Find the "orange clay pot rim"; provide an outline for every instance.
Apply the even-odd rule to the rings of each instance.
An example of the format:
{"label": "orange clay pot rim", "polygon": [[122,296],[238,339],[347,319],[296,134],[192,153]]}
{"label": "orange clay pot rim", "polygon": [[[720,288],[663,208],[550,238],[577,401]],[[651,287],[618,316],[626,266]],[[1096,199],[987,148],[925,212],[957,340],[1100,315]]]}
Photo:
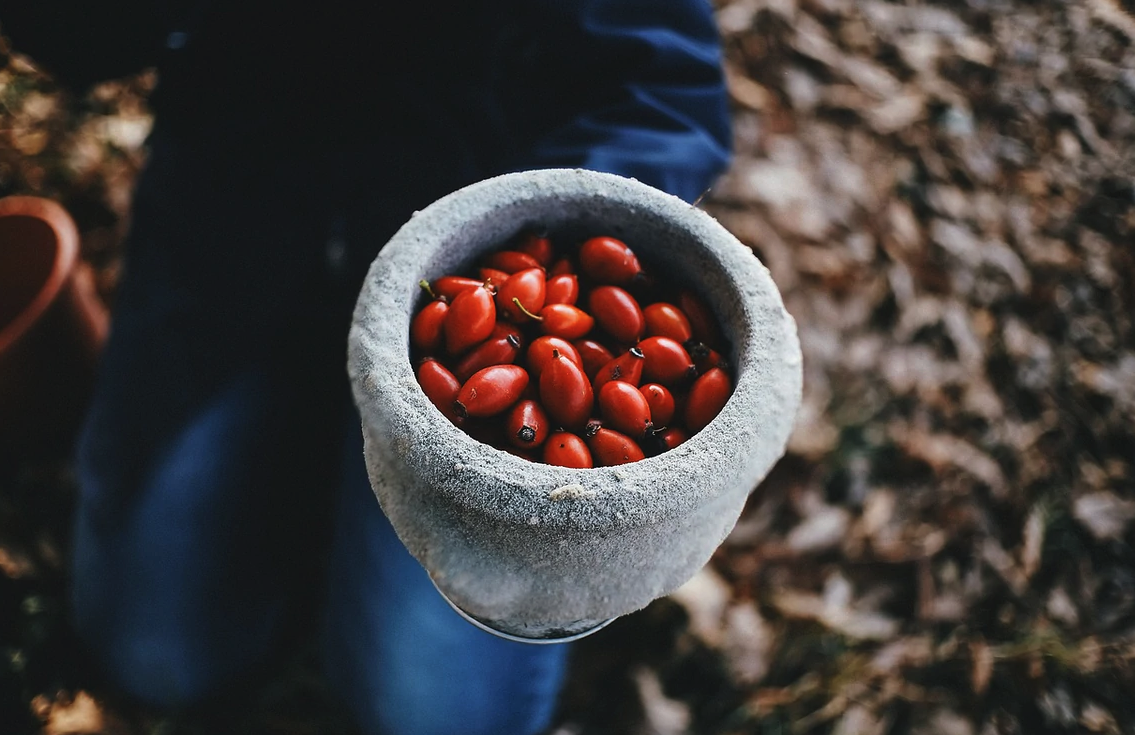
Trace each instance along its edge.
{"label": "orange clay pot rim", "polygon": [[38,196],[15,195],[0,199],[0,217],[24,216],[38,219],[50,227],[56,239],[56,249],[49,276],[30,304],[6,327],[0,330],[0,354],[7,352],[37,322],[58,296],[71,274],[78,256],[79,245],[78,232],[74,221],[63,207],[55,201]]}

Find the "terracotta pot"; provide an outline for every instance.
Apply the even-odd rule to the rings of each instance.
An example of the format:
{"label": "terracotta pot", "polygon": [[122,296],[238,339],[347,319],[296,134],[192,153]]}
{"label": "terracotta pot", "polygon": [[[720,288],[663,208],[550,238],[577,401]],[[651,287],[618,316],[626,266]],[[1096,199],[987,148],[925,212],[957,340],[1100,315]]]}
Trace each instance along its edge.
{"label": "terracotta pot", "polygon": [[[733,527],[750,493],[784,451],[801,397],[801,355],[795,327],[767,270],[751,252],[708,214],[677,198],[630,179],[580,170],[547,170],[505,175],[475,184],[443,198],[415,215],[386,245],[372,265],[359,298],[349,342],[348,366],[362,420],[366,461],[375,493],[398,535],[452,605],[486,629],[529,642],[561,641],[580,636],[677,588],[695,574]],[[530,462],[482,443],[455,427],[429,402],[416,381],[409,357],[409,323],[421,300],[419,280],[459,272],[521,230],[540,227],[567,244],[602,233],[619,237],[635,248],[645,266],[698,291],[716,313],[731,343],[736,385],[730,400],[709,426],[670,452],[621,466],[579,470]]]}
{"label": "terracotta pot", "polygon": [[108,317],[94,290],[91,270],[78,259],[79,241],[76,225],[62,206],[50,200],[28,196],[11,196],[0,200],[0,458],[43,453],[74,436],[92,387],[97,356],[107,333]]}

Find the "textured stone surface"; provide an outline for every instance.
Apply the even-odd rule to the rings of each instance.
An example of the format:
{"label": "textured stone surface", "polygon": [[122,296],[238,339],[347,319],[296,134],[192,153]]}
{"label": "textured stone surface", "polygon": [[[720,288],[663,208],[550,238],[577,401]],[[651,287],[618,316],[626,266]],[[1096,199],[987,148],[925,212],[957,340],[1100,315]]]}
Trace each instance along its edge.
{"label": "textured stone surface", "polygon": [[[348,366],[362,419],[367,465],[376,495],[402,541],[452,602],[490,626],[522,637],[545,638],[578,632],[607,619],[637,610],[681,585],[702,566],[735,523],[747,497],[784,450],[801,396],[801,358],[795,327],[765,266],[710,216],[679,199],[627,178],[578,170],[549,170],[506,175],[474,184],[439,200],[404,224],[376,258],[361,291],[350,336]],[[732,345],[736,385],[728,404],[710,425],[675,450],[621,467],[577,470],[532,463],[480,443],[450,423],[428,401],[417,384],[409,358],[408,324],[421,299],[418,281],[460,271],[522,229],[543,227],[568,242],[603,233],[624,239],[648,267],[697,290],[715,310]]]}

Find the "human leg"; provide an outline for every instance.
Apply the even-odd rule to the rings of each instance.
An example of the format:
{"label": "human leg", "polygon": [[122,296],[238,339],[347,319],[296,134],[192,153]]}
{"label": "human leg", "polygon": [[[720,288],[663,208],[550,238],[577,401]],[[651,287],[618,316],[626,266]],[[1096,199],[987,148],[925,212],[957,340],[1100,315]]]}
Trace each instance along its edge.
{"label": "human leg", "polygon": [[466,735],[522,735],[540,732],[549,725],[563,678],[569,648],[565,645],[531,645],[504,640],[481,631],[459,617],[438,594],[425,571],[400,543],[371,491],[362,458],[362,442],[357,417],[352,414],[343,462],[342,481],[329,574],[330,584],[324,636],[327,676],[346,700],[366,735],[427,735],[460,732]]}

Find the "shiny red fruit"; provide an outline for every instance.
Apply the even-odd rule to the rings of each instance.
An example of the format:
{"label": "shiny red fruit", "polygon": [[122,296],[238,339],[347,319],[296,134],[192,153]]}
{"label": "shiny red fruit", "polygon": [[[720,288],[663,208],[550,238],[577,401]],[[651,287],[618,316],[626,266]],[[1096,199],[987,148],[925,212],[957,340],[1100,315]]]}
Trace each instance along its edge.
{"label": "shiny red fruit", "polygon": [[496,365],[482,369],[469,378],[461,387],[454,405],[458,415],[478,417],[492,416],[503,412],[517,402],[529,380],[528,373],[522,367],[514,365]]}
{"label": "shiny red fruit", "polygon": [[551,465],[582,469],[593,467],[593,459],[586,443],[577,435],[562,430],[551,434],[546,441],[543,450],[543,458],[544,462]]}
{"label": "shiny red fruit", "polygon": [[552,359],[544,367],[539,378],[540,400],[549,416],[556,425],[569,429],[580,429],[585,425],[594,404],[594,396],[591,385],[581,367],[557,351],[553,351]]}
{"label": "shiny red fruit", "polygon": [[411,322],[410,332],[411,346],[425,354],[431,354],[437,352],[443,343],[444,335],[444,324],[450,305],[444,300],[439,299],[431,302],[421,309]]}
{"label": "shiny red fruit", "polygon": [[554,250],[550,239],[544,235],[532,233],[525,236],[515,250],[526,254],[534,258],[539,265],[546,268],[550,265],[554,256]]}
{"label": "shiny red fruit", "polygon": [[447,351],[453,355],[459,354],[489,337],[495,325],[496,319],[496,311],[492,292],[486,287],[480,284],[478,287],[461,291],[452,301],[445,323],[445,338]]}
{"label": "shiny red fruit", "polygon": [[459,380],[466,381],[475,373],[486,367],[501,364],[511,364],[516,362],[522,347],[521,335],[516,327],[498,323],[489,337],[466,354],[456,365],[454,371]]}
{"label": "shiny red fruit", "polygon": [[510,274],[502,270],[491,268],[479,268],[479,275],[483,282],[494,290],[498,289],[509,280]]}
{"label": "shiny red fruit", "polygon": [[573,274],[560,274],[547,279],[545,304],[564,304],[575,305],[578,299],[579,293],[578,277]]}
{"label": "shiny red fruit", "polygon": [[530,449],[540,446],[547,439],[549,431],[549,420],[546,413],[539,403],[533,400],[521,400],[509,411],[505,424],[505,432],[507,440],[514,446],[521,449]]}
{"label": "shiny red fruit", "polygon": [[461,385],[459,381],[451,372],[435,359],[428,358],[420,362],[417,371],[417,378],[424,394],[450,421],[456,424],[460,423],[460,419],[454,407],[454,402],[457,398]]}
{"label": "shiny red fruit", "polygon": [[595,340],[585,339],[575,341],[573,344],[582,360],[582,366],[589,378],[593,379],[600,369],[615,357],[610,350]]}
{"label": "shiny red fruit", "polygon": [[732,388],[728,374],[719,368],[712,368],[694,382],[690,389],[685,408],[685,423],[691,434],[699,431],[715,418],[728,401]]}
{"label": "shiny red fruit", "polygon": [[593,459],[599,466],[614,466],[644,459],[645,455],[640,446],[630,437],[620,432],[603,427],[596,430],[587,440],[587,444]]}
{"label": "shiny red fruit", "polygon": [[602,329],[612,336],[618,343],[633,344],[641,338],[645,329],[645,321],[643,312],[634,298],[629,292],[617,286],[606,285],[594,288],[588,296],[588,310]]}
{"label": "shiny red fruit", "polygon": [[616,380],[626,382],[637,387],[641,381],[645,362],[645,355],[641,350],[635,347],[613,359],[601,368],[593,379],[594,389],[599,391],[606,382]]}
{"label": "shiny red fruit", "polygon": [[542,268],[538,260],[529,254],[513,250],[496,251],[488,257],[487,266],[511,274],[530,268]]}
{"label": "shiny red fruit", "polygon": [[649,383],[641,386],[639,390],[649,405],[652,420],[656,427],[664,427],[670,424],[675,414],[675,401],[672,393],[664,386],[657,383]]}
{"label": "shiny red fruit", "polygon": [[640,263],[631,249],[622,241],[609,237],[596,237],[588,240],[582,245],[579,254],[580,270],[594,281],[601,284],[626,285],[642,270]]}
{"label": "shiny red fruit", "polygon": [[497,311],[511,322],[521,322],[530,319],[525,313],[536,313],[545,306],[546,280],[544,269],[537,267],[519,271],[510,276],[497,290],[496,299]]}
{"label": "shiny red fruit", "polygon": [[684,313],[676,306],[662,302],[658,302],[649,305],[643,309],[645,320],[645,332],[647,336],[663,336],[671,338],[680,343],[684,343],[691,338],[691,326]]}
{"label": "shiny red fruit", "polygon": [[538,380],[544,368],[553,358],[553,352],[557,351],[568,359],[583,367],[581,356],[573,345],[565,339],[552,335],[545,335],[534,339],[527,349],[526,359],[527,365],[533,380]]}
{"label": "shiny red fruit", "polygon": [[598,392],[598,405],[606,426],[633,437],[640,438],[653,427],[651,409],[646,397],[633,385],[620,381],[609,381]]}
{"label": "shiny red fruit", "polygon": [[667,337],[654,336],[643,339],[637,346],[645,356],[643,378],[650,382],[657,382],[672,388],[685,385],[697,375],[696,368],[689,354],[681,344]]}
{"label": "shiny red fruit", "polygon": [[482,286],[483,282],[476,279],[457,276],[444,276],[435,280],[431,286],[432,292],[438,297],[444,297],[451,303],[457,295],[463,291]]}
{"label": "shiny red fruit", "polygon": [[689,290],[683,290],[678,293],[677,305],[685,315],[691,327],[691,337],[712,347],[720,349],[723,345],[724,341],[712,312],[702,299]]}
{"label": "shiny red fruit", "polygon": [[538,314],[543,333],[562,337],[570,341],[583,337],[593,328],[595,321],[590,315],[575,306],[564,304],[546,305]]}

